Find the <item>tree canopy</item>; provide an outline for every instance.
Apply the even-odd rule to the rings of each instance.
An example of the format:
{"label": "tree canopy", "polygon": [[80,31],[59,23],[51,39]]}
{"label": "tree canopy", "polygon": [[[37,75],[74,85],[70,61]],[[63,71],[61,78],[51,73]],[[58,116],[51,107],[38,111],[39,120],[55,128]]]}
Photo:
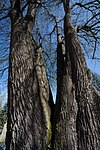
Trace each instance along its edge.
{"label": "tree canopy", "polygon": [[[56,77],[56,47],[57,43],[56,32],[56,22],[59,25],[61,32],[63,38],[64,33],[63,22],[64,18],[64,14],[63,5],[61,0],[55,0],[57,1],[50,0],[49,2],[45,0],[40,1],[37,2],[37,7],[35,24],[33,30],[34,37],[37,44],[39,43],[40,34],[42,39],[43,52],[45,60],[47,64],[48,79],[49,77],[54,84]],[[99,57],[100,31],[99,14],[100,16],[99,8],[100,10],[100,2],[97,0],[90,1],[90,0],[87,1],[83,0],[77,0],[75,1],[71,0],[70,3],[72,17],[72,21],[77,31],[80,41],[82,48],[89,59],[95,59],[99,61]],[[9,14],[11,7],[10,1],[8,0],[6,2],[2,0],[0,3],[0,37],[1,35],[0,44],[0,72],[1,76],[3,75],[6,70],[6,77],[7,75],[8,63],[9,55],[10,37],[11,25],[9,17]],[[28,2],[24,0],[23,0],[21,4],[21,10],[24,17],[27,11]],[[55,74],[52,74],[52,70],[55,70]]]}

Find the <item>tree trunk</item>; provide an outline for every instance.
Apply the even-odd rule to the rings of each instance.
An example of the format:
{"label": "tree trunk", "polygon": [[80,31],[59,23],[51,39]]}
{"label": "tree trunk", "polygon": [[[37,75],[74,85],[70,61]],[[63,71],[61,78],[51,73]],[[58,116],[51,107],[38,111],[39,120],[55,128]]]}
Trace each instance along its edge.
{"label": "tree trunk", "polygon": [[24,19],[21,14],[20,15],[19,9],[14,6],[14,9],[12,9],[11,16],[11,28],[12,26],[11,33],[10,53],[9,60],[9,67],[8,90],[8,119],[7,128],[6,149],[9,150],[33,150],[31,149],[38,150],[42,150],[48,149],[46,148],[50,146],[51,130],[50,115],[51,111],[50,108],[49,103],[53,105],[52,96],[50,96],[48,80],[47,80],[44,61],[43,60],[42,53],[39,48],[38,54],[35,58],[35,60],[33,60],[33,53],[32,51],[35,46],[35,44],[32,35],[32,28],[34,23],[35,13],[35,4],[31,3],[33,4],[29,6],[30,10]]}
{"label": "tree trunk", "polygon": [[56,105],[54,125],[54,140],[53,149],[58,150],[99,150],[100,148],[100,130],[99,132],[100,124],[100,118],[97,112],[100,112],[100,108],[97,101],[100,100],[100,96],[98,94],[94,89],[92,83],[91,75],[87,67],[84,55],[79,44],[78,37],[77,39],[77,34],[71,22],[70,12],[69,5],[65,10],[64,30],[65,38],[65,48],[66,52],[63,58],[63,60],[61,63],[60,55],[62,59],[62,56],[61,51],[63,51],[62,42],[58,42],[58,65],[58,76],[61,75],[58,78],[57,102]]}
{"label": "tree trunk", "polygon": [[[39,48],[35,49],[35,55],[34,64],[36,72],[38,84],[39,86],[39,94],[40,100],[43,108],[42,112],[43,111],[45,120],[44,124],[46,124],[47,131],[47,139],[45,139],[47,144],[47,148],[46,146],[47,149],[51,148],[51,144],[52,128],[52,118],[54,110],[54,106],[52,94],[49,86],[46,74],[46,68],[42,54],[42,49],[41,47],[37,47]],[[41,122],[41,126],[43,126],[43,122]],[[45,131],[46,130],[44,127],[43,131]],[[45,148],[46,147],[42,148],[45,149]]]}
{"label": "tree trunk", "polygon": [[72,75],[71,68],[71,64],[69,56],[69,54],[65,54],[65,44],[62,40],[60,36],[60,34],[58,34],[58,39],[57,56],[57,64],[58,62],[57,69],[57,86],[58,84],[57,91],[57,100],[55,108],[54,125],[54,131],[53,131],[54,136],[53,141],[54,139],[53,148],[53,149],[58,150],[67,150],[65,149],[72,150],[76,150],[77,146],[77,142],[76,127],[76,122],[77,108],[77,104],[75,98],[75,90],[74,86],[72,82],[71,73]]}

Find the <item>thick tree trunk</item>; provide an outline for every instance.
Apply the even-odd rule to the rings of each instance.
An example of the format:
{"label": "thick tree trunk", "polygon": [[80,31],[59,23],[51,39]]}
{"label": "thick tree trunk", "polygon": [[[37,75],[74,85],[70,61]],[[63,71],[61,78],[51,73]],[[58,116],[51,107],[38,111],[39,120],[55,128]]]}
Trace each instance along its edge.
{"label": "thick tree trunk", "polygon": [[62,40],[60,36],[60,34],[58,34],[58,37],[57,58],[58,56],[57,61],[58,65],[57,66],[57,80],[58,84],[57,91],[57,100],[55,109],[54,124],[54,131],[53,131],[54,136],[53,141],[54,139],[53,148],[53,149],[58,150],[66,150],[66,149],[70,150],[74,149],[76,150],[77,146],[77,142],[76,127],[76,122],[77,108],[77,104],[75,98],[75,89],[73,84],[72,81],[71,74],[72,76],[71,68],[71,64],[69,56],[69,54],[66,55],[65,52],[65,44]]}
{"label": "thick tree trunk", "polygon": [[70,15],[69,11],[68,14],[65,15],[65,37],[67,48],[70,58],[71,62],[72,74],[72,78],[73,82],[75,85],[75,97],[77,102],[78,108],[76,121],[77,137],[78,149],[84,150],[84,149],[88,150],[89,149],[99,150],[100,148],[100,144],[98,127],[97,120],[95,117],[95,113],[93,109],[94,105],[94,100],[92,88],[92,80],[91,75],[87,67],[85,60],[84,54],[83,54],[77,38],[77,35],[74,28],[71,23]]}
{"label": "thick tree trunk", "polygon": [[[70,9],[69,11],[67,6],[66,11],[64,24],[65,38],[65,47],[66,51],[65,58],[63,56],[63,60],[62,63],[60,57],[58,57],[58,62],[60,65],[58,65],[58,71],[58,75],[60,75],[60,81],[58,77],[58,85],[56,109],[55,114],[54,135],[54,140],[53,149],[58,150],[66,150],[64,149],[71,150],[99,150],[100,148],[100,130],[99,132],[100,124],[100,118],[97,112],[100,112],[100,108],[97,101],[100,100],[100,99],[99,95],[95,92],[93,88],[92,81],[90,73],[87,68],[84,55],[79,44],[79,42],[77,38],[77,34],[71,22],[70,13]],[[58,56],[61,55],[61,59],[62,57],[61,51],[63,51],[63,49],[62,44],[63,43],[58,41]],[[59,70],[60,68],[61,70],[60,72]]]}
{"label": "thick tree trunk", "polygon": [[[8,119],[7,128],[6,149],[9,150],[33,150],[31,149],[38,150],[45,150],[50,146],[51,130],[50,115],[51,111],[49,105],[49,104],[53,105],[52,97],[49,92],[50,90],[48,82],[46,75],[45,66],[42,55],[42,52],[39,48],[37,51],[37,57],[35,52],[35,60],[33,60],[33,56],[32,49],[34,48],[35,44],[32,35],[32,27],[34,23],[34,19],[30,14],[30,12],[24,19],[19,13],[18,15],[18,11],[14,10],[11,15],[11,22],[12,26],[11,35],[10,56],[9,61],[9,67],[8,90]],[[33,8],[33,3],[32,6]]]}
{"label": "thick tree trunk", "polygon": [[[47,78],[46,73],[46,68],[42,54],[42,49],[41,47],[37,47],[39,48],[35,49],[35,55],[34,64],[36,72],[38,84],[39,86],[39,95],[40,99],[43,109],[44,116],[43,120],[45,117],[45,121],[44,124],[46,124],[47,132],[47,139],[45,139],[47,144],[47,147],[46,147],[48,150],[51,146],[51,142],[52,130],[52,118],[54,110],[54,106],[52,94],[50,90],[50,89]],[[41,126],[43,124],[42,122]],[[45,127],[44,130],[46,130]],[[45,147],[43,148],[45,149]]]}

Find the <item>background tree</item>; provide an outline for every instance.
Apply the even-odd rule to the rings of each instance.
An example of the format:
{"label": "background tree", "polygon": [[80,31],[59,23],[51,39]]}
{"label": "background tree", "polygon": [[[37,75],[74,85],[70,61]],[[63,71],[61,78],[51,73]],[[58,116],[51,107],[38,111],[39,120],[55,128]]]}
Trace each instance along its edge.
{"label": "background tree", "polygon": [[6,104],[2,107],[0,107],[0,128],[3,128],[4,125],[7,121],[7,107],[8,109],[7,104]]}

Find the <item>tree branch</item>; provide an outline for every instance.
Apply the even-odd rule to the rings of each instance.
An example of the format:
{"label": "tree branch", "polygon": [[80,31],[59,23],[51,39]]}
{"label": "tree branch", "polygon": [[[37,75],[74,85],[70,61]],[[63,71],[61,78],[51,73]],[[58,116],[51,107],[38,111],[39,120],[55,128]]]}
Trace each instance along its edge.
{"label": "tree branch", "polygon": [[2,70],[0,70],[1,73],[0,77],[2,77],[4,73],[4,72],[9,68],[7,67]]}
{"label": "tree branch", "polygon": [[97,42],[97,38],[95,41],[95,45],[93,54],[92,59],[96,58],[95,57],[96,50]]}
{"label": "tree branch", "polygon": [[[96,7],[97,9],[98,4],[94,3],[97,2],[100,4],[100,2],[97,0],[93,0],[95,1],[90,2],[83,4],[85,3],[81,4],[83,3],[75,3],[71,6],[71,10],[76,6],[82,7],[83,8],[92,12],[93,10],[93,7]],[[90,9],[91,7],[92,9]]]}
{"label": "tree branch", "polygon": [[28,10],[26,16],[31,17],[29,18],[34,18],[36,13],[36,8],[37,0],[32,0],[28,1]]}
{"label": "tree branch", "polygon": [[1,17],[0,20],[1,21],[9,17],[9,15],[8,15]]}
{"label": "tree branch", "polygon": [[97,13],[90,18],[85,24],[85,26],[92,20],[97,16],[99,16],[100,14],[100,12]]}

